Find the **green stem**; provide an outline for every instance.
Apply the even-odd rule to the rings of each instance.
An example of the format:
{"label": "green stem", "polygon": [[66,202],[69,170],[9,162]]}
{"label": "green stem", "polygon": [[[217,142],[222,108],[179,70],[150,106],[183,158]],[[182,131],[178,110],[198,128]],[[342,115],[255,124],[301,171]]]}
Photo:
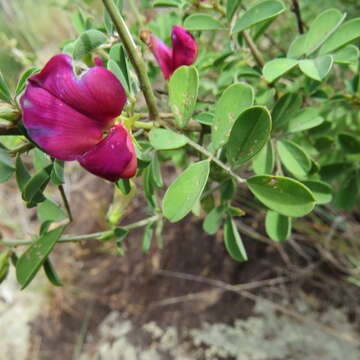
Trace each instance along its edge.
{"label": "green stem", "polygon": [[71,210],[70,205],[66,196],[63,185],[59,185],[58,188],[62,199],[66,210],[68,215],[69,221],[72,222],[73,220],[73,218]]}
{"label": "green stem", "polygon": [[139,129],[151,130],[154,126],[154,122],[147,122],[139,121],[135,121],[133,125],[134,128]]}
{"label": "green stem", "polygon": [[149,110],[149,114],[151,119],[156,121],[159,117],[156,101],[149,78],[147,74],[146,67],[145,63],[140,55],[132,37],[126,24],[120,13],[113,0],[102,0],[104,5],[108,12],[121,39],[136,73]]}
{"label": "green stem", "polygon": [[[79,241],[95,239],[100,239],[104,241],[111,239],[114,234],[115,229],[105,231],[88,234],[79,235],[75,236],[69,235],[62,236],[57,242],[60,243],[79,242]],[[159,219],[160,215],[155,215],[153,216],[128,225],[122,226],[123,229],[129,231],[136,228],[146,226],[147,224],[155,222]],[[11,246],[25,245],[29,245],[33,243],[33,240],[12,240],[0,239],[0,244],[3,245],[13,247]]]}
{"label": "green stem", "polygon": [[242,35],[250,50],[255,60],[259,67],[263,68],[265,64],[265,62],[261,54],[256,45],[253,41],[251,37],[247,31],[243,31],[242,34]]}
{"label": "green stem", "polygon": [[242,183],[246,182],[246,180],[242,178],[235,173],[234,173],[232,169],[217,158],[203,147],[195,142],[188,138],[187,137],[188,143],[188,144],[204,155],[211,161],[212,161],[227,172],[228,173],[236,180],[240,183]]}

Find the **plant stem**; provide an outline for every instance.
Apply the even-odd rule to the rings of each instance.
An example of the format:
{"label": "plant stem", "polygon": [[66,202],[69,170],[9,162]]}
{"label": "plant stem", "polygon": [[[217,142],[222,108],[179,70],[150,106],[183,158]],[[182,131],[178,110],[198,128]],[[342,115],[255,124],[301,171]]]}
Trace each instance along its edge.
{"label": "plant stem", "polygon": [[298,0],[292,0],[292,4],[291,9],[294,14],[295,14],[297,22],[298,28],[299,33],[302,34],[304,33],[304,23],[301,16],[300,6],[299,5]]}
{"label": "plant stem", "polygon": [[136,73],[149,110],[149,114],[151,119],[156,121],[159,117],[155,96],[153,92],[151,84],[146,71],[146,66],[140,54],[125,22],[120,13],[113,0],[102,0],[104,5],[108,12],[121,39]]}
{"label": "plant stem", "polygon": [[133,125],[134,128],[136,129],[140,129],[151,130],[154,126],[154,122],[147,122],[139,121],[135,121]]}
{"label": "plant stem", "polygon": [[262,68],[265,64],[265,62],[260,52],[247,31],[243,31],[242,34],[242,35],[250,50],[258,66]]}
{"label": "plant stem", "polygon": [[217,158],[211,153],[201,146],[195,142],[188,138],[187,137],[188,143],[188,144],[204,155],[210,160],[208,161],[212,161],[215,163],[220,167],[223,169],[233,177],[237,182],[242,183],[246,182],[246,180],[242,178],[235,173],[234,173],[232,169]]}
{"label": "plant stem", "polygon": [[73,220],[73,218],[71,210],[70,205],[67,198],[63,185],[59,185],[58,188],[62,199],[66,210],[68,215],[69,221],[72,222]]}
{"label": "plant stem", "polygon": [[[57,242],[60,243],[79,242],[79,241],[95,239],[100,239],[104,241],[111,239],[114,234],[115,229],[105,231],[88,234],[79,235],[75,236],[69,235],[62,236]],[[128,225],[122,226],[123,229],[129,231],[136,228],[145,226],[150,223],[157,221],[161,215],[155,215],[153,216]],[[33,243],[33,240],[12,240],[0,239],[0,245],[10,246],[11,247],[21,245],[29,245]]]}

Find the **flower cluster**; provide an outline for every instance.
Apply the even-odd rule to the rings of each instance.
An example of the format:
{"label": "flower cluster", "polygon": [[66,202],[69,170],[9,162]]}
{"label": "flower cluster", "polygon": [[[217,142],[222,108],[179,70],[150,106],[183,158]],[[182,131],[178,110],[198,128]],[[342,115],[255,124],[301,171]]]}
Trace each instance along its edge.
{"label": "flower cluster", "polygon": [[50,59],[41,72],[29,78],[27,88],[20,101],[23,113],[23,122],[29,136],[37,145],[54,158],[67,161],[76,160],[89,172],[111,181],[116,181],[120,178],[129,178],[135,175],[137,167],[137,160],[131,138],[127,130],[120,124],[115,124],[115,120],[121,113],[127,99],[123,86],[113,74],[102,66],[96,66],[89,69],[78,77],[74,73],[72,59],[68,54],[59,54]]}

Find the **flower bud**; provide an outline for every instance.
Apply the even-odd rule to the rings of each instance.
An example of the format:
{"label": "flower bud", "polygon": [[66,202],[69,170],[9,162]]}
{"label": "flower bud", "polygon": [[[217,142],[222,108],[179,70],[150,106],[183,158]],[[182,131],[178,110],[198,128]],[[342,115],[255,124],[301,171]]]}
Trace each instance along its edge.
{"label": "flower bud", "polygon": [[15,107],[9,104],[0,103],[0,119],[3,119],[11,122],[15,122],[19,120],[21,115],[20,111]]}

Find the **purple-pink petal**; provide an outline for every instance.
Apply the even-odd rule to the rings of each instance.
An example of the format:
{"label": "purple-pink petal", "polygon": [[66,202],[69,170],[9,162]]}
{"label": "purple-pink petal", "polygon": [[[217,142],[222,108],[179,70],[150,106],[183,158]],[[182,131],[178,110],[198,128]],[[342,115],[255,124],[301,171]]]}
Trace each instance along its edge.
{"label": "purple-pink petal", "polygon": [[173,52],[173,66],[174,70],[181,66],[186,65],[192,65],[195,61],[197,57],[198,53],[198,49],[197,44],[193,36],[182,27],[180,26],[173,26],[172,31],[172,36],[171,36]]}
{"label": "purple-pink petal", "polygon": [[109,134],[100,142],[81,157],[78,160],[85,169],[94,174],[110,181],[114,182],[122,178],[129,178],[135,175],[137,166],[137,160],[133,145],[129,134],[125,128],[121,125],[116,125],[111,128]]}
{"label": "purple-pink petal", "polygon": [[172,51],[164,42],[147,30],[141,30],[140,36],[142,40],[149,48],[155,57],[165,78],[165,79],[169,79],[174,70],[172,64]]}
{"label": "purple-pink petal", "polygon": [[97,120],[102,128],[105,129],[111,126],[113,121],[121,112],[126,101],[126,94],[121,84],[115,76],[105,68],[96,66],[89,69],[78,78],[74,73],[72,63],[72,58],[66,54],[60,54],[55,56],[49,61],[41,72],[31,77],[29,81],[34,87],[37,86],[46,90],[51,94],[68,105],[82,113]]}
{"label": "purple-pink petal", "polygon": [[88,150],[95,145],[101,140],[103,130],[98,121],[79,112],[56,97],[49,92],[36,85],[29,83],[24,94],[21,98],[21,105],[23,112],[23,122],[30,138],[34,141],[45,151],[52,156],[61,160],[73,160]]}

